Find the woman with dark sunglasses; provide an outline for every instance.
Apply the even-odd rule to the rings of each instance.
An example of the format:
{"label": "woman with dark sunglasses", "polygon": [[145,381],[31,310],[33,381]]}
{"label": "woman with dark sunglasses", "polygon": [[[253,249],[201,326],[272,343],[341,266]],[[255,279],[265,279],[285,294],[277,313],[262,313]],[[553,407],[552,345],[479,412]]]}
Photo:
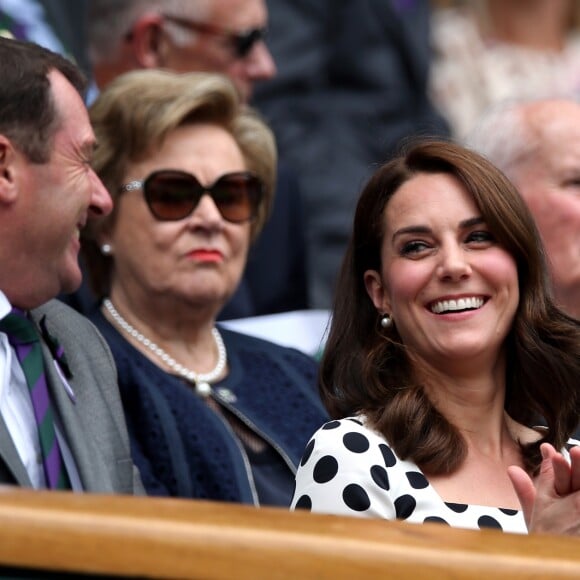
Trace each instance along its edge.
{"label": "woman with dark sunglasses", "polygon": [[240,104],[235,88],[225,77],[207,74],[184,74],[150,70],[129,73],[118,78],[100,95],[90,112],[98,143],[93,166],[111,194],[115,206],[111,215],[100,219],[83,240],[83,251],[93,287],[102,302],[92,318],[108,342],[117,364],[121,392],[131,438],[133,455],[149,494],[285,506],[290,504],[295,474],[304,444],[326,416],[316,391],[317,364],[303,353],[217,327],[216,316],[236,289],[244,269],[250,245],[263,226],[271,206],[276,168],[276,151],[272,133],[252,110]]}

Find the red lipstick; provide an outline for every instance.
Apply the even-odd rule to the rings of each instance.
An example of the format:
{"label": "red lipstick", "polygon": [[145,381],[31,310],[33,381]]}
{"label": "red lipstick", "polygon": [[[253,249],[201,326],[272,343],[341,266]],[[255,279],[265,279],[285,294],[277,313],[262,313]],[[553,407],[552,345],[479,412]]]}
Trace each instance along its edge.
{"label": "red lipstick", "polygon": [[216,250],[202,249],[191,251],[188,256],[200,262],[208,262],[215,263],[223,261],[223,257],[222,253]]}

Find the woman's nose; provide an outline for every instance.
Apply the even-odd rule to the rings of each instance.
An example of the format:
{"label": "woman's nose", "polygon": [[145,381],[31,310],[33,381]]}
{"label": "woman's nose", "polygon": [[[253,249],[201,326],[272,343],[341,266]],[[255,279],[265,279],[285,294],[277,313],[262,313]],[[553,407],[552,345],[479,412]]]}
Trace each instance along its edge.
{"label": "woman's nose", "polygon": [[223,223],[223,218],[214,200],[208,193],[204,193],[201,197],[197,205],[189,218],[192,223],[193,224],[198,227],[214,228],[222,227]]}
{"label": "woman's nose", "polygon": [[468,254],[459,244],[448,244],[442,247],[439,253],[438,275],[441,279],[454,280],[459,280],[471,274],[471,267]]}

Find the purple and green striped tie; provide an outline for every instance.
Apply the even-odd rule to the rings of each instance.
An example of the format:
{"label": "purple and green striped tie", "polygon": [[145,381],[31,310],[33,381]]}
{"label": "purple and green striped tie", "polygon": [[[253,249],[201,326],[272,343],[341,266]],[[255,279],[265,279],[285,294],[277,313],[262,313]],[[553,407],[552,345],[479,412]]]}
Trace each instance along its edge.
{"label": "purple and green striped tie", "polygon": [[55,431],[53,412],[48,391],[39,335],[34,325],[22,310],[14,308],[7,316],[0,321],[0,330],[8,335],[9,341],[14,348],[24,373],[29,390],[37,424],[44,469],[48,488],[64,490],[71,489],[69,478],[65,468]]}

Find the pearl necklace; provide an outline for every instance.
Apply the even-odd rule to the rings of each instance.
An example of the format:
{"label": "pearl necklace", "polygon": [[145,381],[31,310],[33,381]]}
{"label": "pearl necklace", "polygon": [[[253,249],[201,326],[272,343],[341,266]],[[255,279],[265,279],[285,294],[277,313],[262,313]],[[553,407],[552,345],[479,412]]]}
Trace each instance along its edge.
{"label": "pearl necklace", "polygon": [[211,388],[210,383],[216,380],[222,373],[226,365],[227,359],[226,349],[219,331],[214,326],[212,333],[218,352],[218,360],[216,365],[213,370],[207,373],[198,373],[180,364],[167,353],[153,342],[142,334],[122,317],[109,299],[104,299],[103,304],[115,322],[122,329],[151,351],[169,367],[188,381],[195,384],[195,389],[198,394],[205,397],[211,393]]}

